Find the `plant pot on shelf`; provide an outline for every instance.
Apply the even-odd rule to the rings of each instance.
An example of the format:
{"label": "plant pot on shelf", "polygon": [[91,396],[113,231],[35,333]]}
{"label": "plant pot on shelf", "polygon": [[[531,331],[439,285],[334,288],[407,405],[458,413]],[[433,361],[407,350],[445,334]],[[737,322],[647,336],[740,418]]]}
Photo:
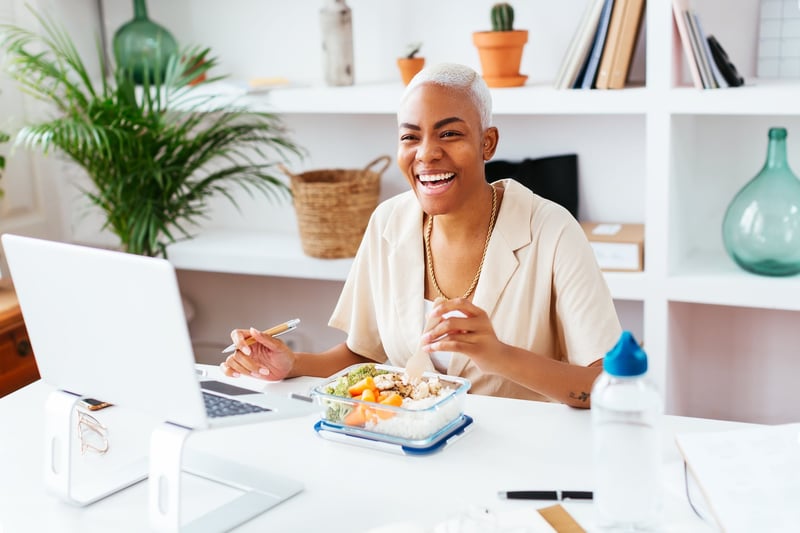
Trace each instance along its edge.
{"label": "plant pot on shelf", "polygon": [[397,58],[397,63],[404,85],[408,85],[413,77],[424,67],[425,62],[425,58],[419,57],[408,58],[406,57]]}
{"label": "plant pot on shelf", "polygon": [[478,51],[483,77],[489,87],[512,87],[524,85],[528,76],[519,73],[523,50],[528,38],[528,30],[512,30],[510,31],[481,31],[473,33],[473,42]]}

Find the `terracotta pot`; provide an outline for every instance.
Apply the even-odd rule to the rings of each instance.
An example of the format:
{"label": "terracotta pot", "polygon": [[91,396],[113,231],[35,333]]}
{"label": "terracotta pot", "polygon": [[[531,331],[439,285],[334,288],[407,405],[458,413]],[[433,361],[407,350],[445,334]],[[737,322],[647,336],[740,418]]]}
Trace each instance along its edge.
{"label": "terracotta pot", "polygon": [[508,87],[524,85],[528,75],[520,75],[519,70],[524,46],[528,39],[528,30],[514,30],[512,31],[485,31],[473,33],[473,42],[478,50],[483,76],[489,87]]}
{"label": "terracotta pot", "polygon": [[407,58],[397,58],[397,64],[404,84],[408,85],[412,78],[424,67],[425,59],[421,57]]}

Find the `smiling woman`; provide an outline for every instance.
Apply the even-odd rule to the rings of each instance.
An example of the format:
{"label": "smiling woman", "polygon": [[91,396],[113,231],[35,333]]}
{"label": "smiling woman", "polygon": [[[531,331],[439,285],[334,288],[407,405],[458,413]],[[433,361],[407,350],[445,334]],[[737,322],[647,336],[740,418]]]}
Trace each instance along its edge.
{"label": "smiling woman", "polygon": [[[233,331],[239,349],[222,364],[227,375],[247,374],[271,380],[298,375],[327,376],[355,363],[380,362],[404,369],[420,347],[436,371],[470,380],[474,393],[561,402],[584,409],[590,406],[589,394],[604,354],[614,345],[621,331],[611,296],[582,229],[566,208],[536,195],[513,179],[486,182],[485,163],[493,157],[501,137],[491,118],[491,96],[483,79],[472,68],[448,63],[423,69],[406,88],[397,113],[398,133],[397,162],[411,189],[379,204],[372,216],[329,324],[348,333],[346,342],[321,354],[295,353],[279,341],[250,330]],[[243,340],[253,334],[258,342],[247,347]]]}

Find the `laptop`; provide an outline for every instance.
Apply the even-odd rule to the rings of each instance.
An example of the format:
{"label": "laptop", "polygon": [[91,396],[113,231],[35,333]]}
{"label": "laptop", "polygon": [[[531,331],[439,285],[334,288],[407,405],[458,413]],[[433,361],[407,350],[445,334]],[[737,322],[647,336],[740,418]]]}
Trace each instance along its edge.
{"label": "laptop", "polygon": [[74,394],[140,410],[159,419],[187,428],[202,429],[307,415],[318,411],[318,407],[306,400],[286,395],[266,393],[201,376],[197,369],[174,267],[167,260],[4,233],[2,242],[11,276],[42,380],[57,388]]}

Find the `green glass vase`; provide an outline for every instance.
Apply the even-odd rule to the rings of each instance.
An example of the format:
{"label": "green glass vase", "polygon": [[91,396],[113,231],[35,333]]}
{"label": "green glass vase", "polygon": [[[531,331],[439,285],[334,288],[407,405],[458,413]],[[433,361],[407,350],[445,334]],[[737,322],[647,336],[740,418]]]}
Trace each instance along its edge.
{"label": "green glass vase", "polygon": [[149,83],[153,83],[158,73],[159,81],[163,78],[169,58],[177,54],[178,50],[177,42],[168,30],[148,18],[147,9],[145,0],[133,0],[134,18],[120,27],[115,33],[113,39],[113,49],[117,67],[124,69],[131,73],[135,82],[141,84],[147,79]]}
{"label": "green glass vase", "polygon": [[769,129],[766,161],[761,171],[736,194],[725,213],[722,229],[724,245],[727,252],[740,267],[752,273],[769,276],[788,276],[800,273],[800,182],[787,164],[786,128],[774,127]]}

